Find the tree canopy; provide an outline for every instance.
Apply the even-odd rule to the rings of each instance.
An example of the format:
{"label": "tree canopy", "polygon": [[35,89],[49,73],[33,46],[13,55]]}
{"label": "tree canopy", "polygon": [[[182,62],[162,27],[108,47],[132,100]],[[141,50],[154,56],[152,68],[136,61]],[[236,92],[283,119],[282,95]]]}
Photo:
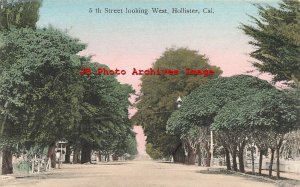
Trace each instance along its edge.
{"label": "tree canopy", "polygon": [[[63,127],[69,122],[67,116],[70,116],[69,110],[71,102],[69,95],[71,91],[73,78],[76,74],[76,68],[80,69],[80,57],[75,54],[84,49],[85,45],[78,43],[78,39],[73,39],[62,33],[53,29],[46,29],[34,30],[26,29],[12,29],[6,32],[2,32],[2,40],[4,41],[0,51],[1,73],[1,80],[0,100],[1,106],[5,106],[6,116],[7,120],[16,125],[16,129],[26,129],[26,128],[20,128],[20,124],[27,128],[30,133],[27,133],[27,138],[37,142],[39,138],[46,138],[43,132],[47,132],[49,136],[51,131],[55,136],[60,136]],[[44,131],[40,132],[41,128]],[[9,126],[7,124],[4,128]]]}
{"label": "tree canopy", "polygon": [[[152,76],[142,75],[141,93],[137,105],[138,111],[134,117],[136,123],[141,125],[144,127],[147,138],[147,142],[152,144],[151,148],[156,149],[163,153],[164,156],[168,156],[174,153],[175,150],[180,143],[180,137],[166,134],[166,123],[171,114],[176,108],[176,99],[180,96],[184,96],[190,93],[195,88],[202,84],[204,84],[210,79],[218,77],[221,73],[221,71],[218,67],[210,65],[208,60],[205,56],[200,54],[196,51],[183,48],[176,49],[168,49],[163,54],[152,66],[153,69],[175,69],[180,70],[178,75],[166,75]],[[198,69],[213,69],[215,73],[214,75],[205,77],[200,75],[185,75],[185,68]]]}
{"label": "tree canopy", "polygon": [[297,84],[299,83],[300,75],[300,6],[300,2],[296,0],[283,0],[277,8],[269,6],[265,7],[257,4],[260,18],[251,17],[254,21],[255,25],[246,24],[242,24],[242,28],[246,35],[250,36],[253,39],[248,43],[254,46],[254,51],[249,55],[258,61],[252,63],[259,71],[271,73],[274,77],[273,82],[284,81],[293,81]]}
{"label": "tree canopy", "polygon": [[171,117],[168,121],[167,130],[171,133],[178,133],[182,135],[186,134],[194,126],[210,126],[213,122],[214,118],[222,108],[226,104],[230,102],[238,99],[242,97],[256,93],[259,90],[270,89],[274,87],[266,81],[261,80],[255,77],[250,76],[246,75],[237,75],[230,77],[221,77],[208,81],[207,84],[202,85],[193,91],[184,99],[181,107],[171,115]]}
{"label": "tree canopy", "polygon": [[[183,101],[182,105],[177,111],[173,112],[167,123],[167,131],[173,134],[177,134],[191,143],[200,145],[207,144],[208,129],[213,130],[218,144],[231,153],[234,170],[237,170],[236,155],[239,159],[239,170],[244,173],[243,157],[245,145],[252,139],[261,149],[266,146],[259,141],[262,139],[268,139],[267,146],[273,150],[272,155],[275,149],[278,153],[283,140],[283,137],[286,133],[299,128],[299,115],[295,100],[283,91],[278,90],[266,81],[247,75],[238,75],[230,77],[222,77],[208,81],[208,83],[200,86],[189,94]],[[227,165],[230,169],[230,160],[228,160],[229,165]]]}
{"label": "tree canopy", "polygon": [[91,150],[102,150],[120,156],[127,151],[134,153],[134,135],[131,130],[132,126],[128,118],[128,108],[130,104],[128,98],[134,91],[131,86],[119,83],[114,75],[80,75],[81,68],[88,67],[95,70],[101,67],[109,68],[104,65],[92,62],[90,57],[78,56],[79,52],[85,49],[86,45],[62,32],[53,28],[43,29],[21,28],[11,28],[0,32],[0,83],[1,137],[2,149],[9,152],[16,151],[12,149],[16,144],[27,149],[36,145],[42,148],[49,145],[53,145],[57,140],[67,140],[69,144],[82,150],[82,162],[90,161]]}
{"label": "tree canopy", "polygon": [[[227,139],[227,147],[230,147],[242,139],[246,141],[255,143],[259,148],[262,156],[263,150],[270,148],[271,150],[271,158],[269,170],[269,175],[273,174],[272,173],[273,156],[275,149],[277,154],[277,177],[280,176],[279,154],[285,134],[297,129],[299,129],[299,114],[293,99],[283,92],[273,88],[274,89],[262,90],[258,90],[258,92],[241,98],[225,105],[216,116],[212,125],[212,129],[218,133],[223,135],[225,143]],[[261,167],[262,157],[260,156],[259,174],[261,172]],[[232,131],[236,139],[237,140],[232,141]]]}
{"label": "tree canopy", "polygon": [[212,129],[217,131],[222,130],[240,130],[247,129],[250,133],[257,131],[274,132],[284,134],[293,130],[297,128],[299,124],[296,123],[299,122],[298,116],[299,118],[298,112],[293,100],[290,98],[282,91],[277,90],[275,89],[262,90],[257,92],[257,93],[246,96],[239,99],[231,102],[225,105],[216,116],[212,125]]}

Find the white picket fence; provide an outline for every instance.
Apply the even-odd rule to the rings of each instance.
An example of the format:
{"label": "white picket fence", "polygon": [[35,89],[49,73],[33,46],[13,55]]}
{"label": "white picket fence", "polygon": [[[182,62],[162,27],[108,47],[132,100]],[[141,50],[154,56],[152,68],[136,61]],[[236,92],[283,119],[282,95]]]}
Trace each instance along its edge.
{"label": "white picket fence", "polygon": [[35,158],[30,161],[31,163],[31,173],[38,173],[42,171],[47,171],[51,170],[51,162],[50,158],[47,159],[37,158],[36,155],[33,157]]}
{"label": "white picket fence", "polygon": [[[294,161],[280,160],[280,171],[284,172],[288,172],[300,174],[300,161]],[[262,169],[268,170],[269,168],[270,162],[269,158],[265,158],[264,160],[263,158]],[[246,167],[251,167],[251,160],[249,159],[247,159]],[[274,159],[273,164],[273,170],[276,170],[276,159]],[[258,165],[258,160],[255,160],[254,165],[257,170],[259,163]]]}

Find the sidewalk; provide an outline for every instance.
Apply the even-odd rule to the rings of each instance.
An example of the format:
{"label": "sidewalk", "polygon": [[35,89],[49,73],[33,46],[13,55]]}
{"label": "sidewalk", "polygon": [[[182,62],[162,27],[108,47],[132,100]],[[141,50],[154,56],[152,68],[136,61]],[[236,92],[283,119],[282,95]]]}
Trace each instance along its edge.
{"label": "sidewalk", "polygon": [[[291,180],[296,180],[300,181],[300,174],[296,173],[282,172],[280,172],[280,176],[284,178],[293,179]],[[268,175],[268,172],[270,171],[266,170],[262,170],[262,174],[264,174]],[[244,169],[248,172],[251,172],[252,171],[251,168],[246,168]],[[276,176],[276,171],[273,171],[272,174],[274,176]],[[255,172],[258,172],[258,169],[255,169]]]}
{"label": "sidewalk", "polygon": [[12,174],[4,175],[0,175],[0,186],[6,186],[8,183],[16,181],[17,179],[24,178],[37,178],[35,179],[45,178],[44,176],[50,175],[54,173],[59,170],[57,169],[52,169],[49,171],[37,172],[33,173],[21,172],[17,172]]}
{"label": "sidewalk", "polygon": [[0,186],[3,186],[8,182],[16,179],[16,177],[12,175],[0,175]]}

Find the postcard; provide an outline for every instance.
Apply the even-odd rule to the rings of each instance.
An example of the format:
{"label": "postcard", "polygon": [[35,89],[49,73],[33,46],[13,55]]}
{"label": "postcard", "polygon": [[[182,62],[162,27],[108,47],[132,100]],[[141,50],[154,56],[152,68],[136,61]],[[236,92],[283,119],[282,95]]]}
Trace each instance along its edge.
{"label": "postcard", "polygon": [[54,185],[73,186],[247,186],[300,185],[300,132],[299,128],[300,114],[299,109],[300,35],[300,1],[294,0],[95,0],[0,0],[0,134],[1,168],[0,186],[49,186]]}

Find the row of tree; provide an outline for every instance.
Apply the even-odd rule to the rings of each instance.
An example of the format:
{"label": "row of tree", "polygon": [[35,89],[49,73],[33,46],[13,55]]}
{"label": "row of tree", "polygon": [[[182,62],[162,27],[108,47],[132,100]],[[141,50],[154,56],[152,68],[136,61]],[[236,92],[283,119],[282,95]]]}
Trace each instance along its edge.
{"label": "row of tree", "polygon": [[[113,154],[117,158],[125,153],[136,154],[136,148],[135,135],[132,130],[132,125],[128,118],[129,96],[135,92],[131,86],[119,83],[114,75],[80,75],[81,68],[85,67],[95,70],[99,68],[110,69],[106,66],[98,63],[92,62],[91,57],[81,56],[78,53],[86,48],[86,45],[62,32],[53,28],[37,29],[35,24],[38,19],[27,19],[27,17],[38,15],[38,11],[36,7],[40,5],[39,1],[20,1],[1,5],[0,58],[0,90],[1,148],[3,155],[2,174],[12,173],[12,155],[30,150],[34,147],[38,147],[35,154],[41,153],[45,147],[49,146],[48,155],[52,161],[52,167],[55,167],[55,143],[60,140],[68,141],[66,161],[70,160],[70,149],[74,150],[73,162],[91,162],[91,150],[100,150],[102,154],[109,155]],[[32,7],[28,14],[22,14],[28,7]],[[7,14],[7,20],[2,16]],[[22,11],[18,14],[14,13]]]}
{"label": "row of tree", "polygon": [[[254,45],[254,51],[249,55],[255,59],[253,64],[261,73],[267,72],[273,75],[273,83],[281,82],[288,85],[286,90],[279,90],[267,82],[251,76],[242,75],[230,77],[219,77],[222,72],[219,68],[209,65],[207,57],[189,49],[169,49],[154,63],[152,68],[166,68],[183,69],[187,67],[202,69],[215,69],[215,75],[208,77],[178,75],[180,76],[143,76],[141,93],[137,105],[138,111],[132,120],[144,127],[147,138],[147,153],[155,159],[172,156],[175,162],[183,162],[189,164],[195,164],[196,153],[200,164],[204,159],[208,167],[211,159],[210,140],[210,131],[213,130],[214,139],[217,143],[214,151],[226,155],[227,169],[238,170],[236,157],[239,157],[239,170],[244,172],[244,152],[246,145],[250,147],[257,146],[260,151],[259,160],[259,172],[261,174],[262,156],[267,154],[266,149],[270,149],[271,163],[269,175],[271,175],[275,150],[277,155],[277,176],[279,176],[279,169],[280,147],[286,156],[300,149],[294,146],[300,144],[293,137],[299,137],[299,102],[300,42],[300,1],[284,0],[276,7],[255,5],[258,7],[259,18],[251,17],[254,21],[254,25],[241,24],[241,28],[245,34],[251,37],[249,44]],[[184,97],[182,106],[177,111],[175,102],[178,96]]]}
{"label": "row of tree", "polygon": [[[217,148],[221,146],[226,156],[227,169],[231,169],[231,165],[230,160],[232,161],[232,169],[237,171],[237,163],[236,159],[238,156],[239,162],[239,171],[245,172],[244,163],[245,147],[256,145],[259,149],[260,154],[259,161],[259,172],[261,175],[262,161],[262,155],[266,153],[269,148],[271,150],[270,171],[270,176],[272,172],[272,166],[275,150],[277,154],[277,175],[279,178],[279,153],[284,139],[284,135],[291,131],[296,130],[299,126],[299,111],[296,107],[294,100],[282,91],[278,90],[266,81],[261,80],[255,77],[243,75],[238,76],[217,78],[198,88],[185,98],[180,109],[174,112],[167,122],[167,131],[173,134],[179,134],[187,152],[187,163],[191,164],[195,164],[195,157],[197,153],[200,159],[204,157],[209,161],[211,152],[210,147],[210,129],[214,133],[217,144],[213,145]],[[229,152],[232,158],[229,157]]]}

